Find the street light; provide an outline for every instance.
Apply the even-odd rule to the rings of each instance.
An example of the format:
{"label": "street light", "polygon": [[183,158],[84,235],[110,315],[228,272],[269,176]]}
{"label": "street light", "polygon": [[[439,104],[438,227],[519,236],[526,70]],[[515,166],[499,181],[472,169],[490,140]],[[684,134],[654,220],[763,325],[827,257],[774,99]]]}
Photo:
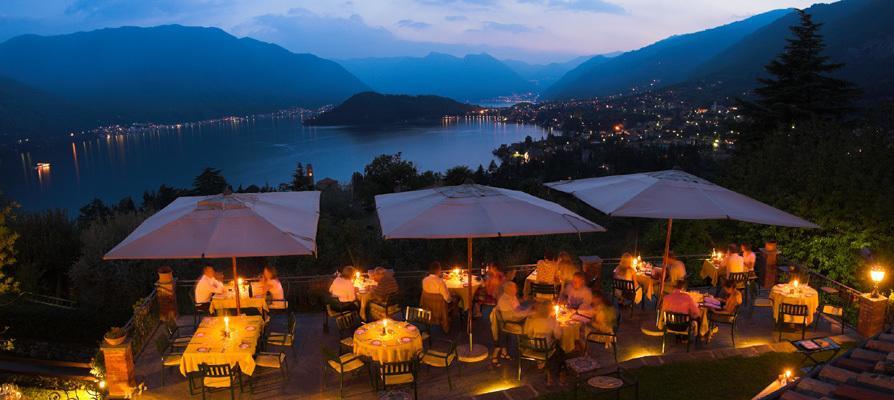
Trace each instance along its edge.
{"label": "street light", "polygon": [[873,283],[873,289],[871,293],[871,297],[875,298],[879,298],[879,286],[880,282],[884,279],[885,275],[885,270],[879,265],[877,265],[872,267],[870,271],[870,277]]}

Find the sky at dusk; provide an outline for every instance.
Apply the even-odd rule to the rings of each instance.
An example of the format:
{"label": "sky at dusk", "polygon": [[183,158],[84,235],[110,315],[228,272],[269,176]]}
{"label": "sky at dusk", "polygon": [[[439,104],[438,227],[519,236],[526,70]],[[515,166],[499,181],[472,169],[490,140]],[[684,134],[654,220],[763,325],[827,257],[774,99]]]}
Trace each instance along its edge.
{"label": "sky at dusk", "polygon": [[698,31],[738,20],[773,9],[810,6],[818,0],[351,0],[59,0],[0,0],[0,41],[25,33],[54,34],[128,25],[145,26],[175,24],[219,27],[237,36],[246,36],[275,43],[295,52],[307,52],[334,59],[404,55],[421,56],[433,51],[462,55],[469,53],[488,52],[500,58],[512,58],[535,62],[562,61],[573,57],[636,49],[671,35]]}

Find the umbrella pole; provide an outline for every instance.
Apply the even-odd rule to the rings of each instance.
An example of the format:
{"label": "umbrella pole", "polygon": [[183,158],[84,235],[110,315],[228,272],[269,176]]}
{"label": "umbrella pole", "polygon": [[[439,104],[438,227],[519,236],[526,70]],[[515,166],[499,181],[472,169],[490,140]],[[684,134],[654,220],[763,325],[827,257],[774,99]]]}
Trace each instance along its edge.
{"label": "umbrella pole", "polygon": [[232,257],[233,282],[235,289],[234,294],[235,292],[235,299],[237,312],[237,316],[241,314],[240,294],[240,290],[238,282],[237,268],[237,264],[236,257]]}
{"label": "umbrella pole", "polygon": [[472,239],[470,236],[467,240],[467,266],[469,281],[468,286],[469,300],[467,306],[467,325],[469,341],[469,347],[458,346],[457,351],[458,359],[462,362],[466,362],[471,363],[486,360],[489,354],[487,347],[479,344],[474,344],[473,340],[472,325],[473,300],[472,269]]}

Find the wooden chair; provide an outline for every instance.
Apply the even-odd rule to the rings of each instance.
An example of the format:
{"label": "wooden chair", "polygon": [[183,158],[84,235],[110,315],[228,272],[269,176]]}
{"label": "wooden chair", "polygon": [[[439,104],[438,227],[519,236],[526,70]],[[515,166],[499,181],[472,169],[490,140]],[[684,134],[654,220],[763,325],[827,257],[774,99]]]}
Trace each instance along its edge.
{"label": "wooden chair", "polygon": [[796,325],[800,324],[802,327],[802,331],[801,340],[805,338],[806,333],[808,310],[807,305],[781,303],[778,307],[776,323],[776,327],[779,332],[778,340],[782,340],[782,327],[785,323],[785,317],[787,316],[794,320],[800,318],[802,322],[790,322]]}
{"label": "wooden chair", "polygon": [[[614,278],[612,281],[613,296],[612,297],[620,310],[629,306],[631,315],[632,317],[633,314],[637,292],[642,290],[642,288],[636,285],[635,281]],[[641,301],[643,309],[645,302],[644,297]],[[619,311],[618,318],[620,321],[621,315]]]}
{"label": "wooden chair", "polygon": [[283,347],[291,347],[293,354],[297,356],[295,344],[295,333],[297,322],[297,320],[294,313],[289,313],[288,323],[286,332],[268,332],[264,340],[265,349],[267,345]]}
{"label": "wooden chair", "polygon": [[518,344],[518,337],[523,334],[523,328],[525,319],[517,321],[507,321],[504,319],[501,311],[495,308],[491,311],[494,313],[497,324],[497,328],[500,333],[514,337]]}
{"label": "wooden chair", "polygon": [[368,304],[368,312],[372,321],[383,319],[387,317],[394,319],[395,316],[400,314],[402,309],[401,305],[396,300],[398,296],[396,295],[390,295],[384,302],[376,301],[370,301]]}
{"label": "wooden chair", "polygon": [[359,315],[355,310],[336,317],[336,323],[338,328],[340,349],[347,349],[345,352],[340,350],[340,354],[349,353],[353,350],[353,337],[354,333],[362,324]]}
{"label": "wooden chair", "polygon": [[450,373],[450,367],[455,364],[458,366],[460,376],[461,374],[461,363],[457,363],[455,362],[458,356],[456,349],[457,347],[456,340],[438,339],[437,338],[436,343],[442,343],[445,345],[443,350],[435,350],[430,346],[422,355],[419,361],[429,367],[444,368],[447,375],[448,386],[452,391],[452,383]]}
{"label": "wooden chair", "polygon": [[687,339],[687,352],[690,351],[693,338],[693,326],[691,316],[686,313],[676,313],[667,311],[663,311],[664,322],[662,338],[662,354],[665,354],[667,336],[684,337]]}
{"label": "wooden chair", "polygon": [[713,330],[714,326],[719,328],[719,325],[729,325],[732,343],[735,349],[735,341],[736,325],[741,305],[738,305],[734,310],[732,314],[724,313],[719,313],[709,312],[708,318],[709,320],[709,329]]}
{"label": "wooden chair", "polygon": [[[203,400],[206,398],[206,393],[211,393],[216,391],[229,389],[231,396],[231,400],[235,400],[235,386],[238,381],[240,393],[243,393],[243,387],[242,374],[238,364],[233,367],[227,364],[212,365],[204,363],[198,365],[202,375],[203,384],[202,387],[202,396]],[[219,382],[225,382],[227,386],[216,387],[212,383],[217,383]]]}
{"label": "wooden chair", "polygon": [[518,353],[518,373],[517,378],[520,382],[522,374],[522,361],[542,362],[546,363],[549,358],[552,357],[556,350],[555,343],[550,344],[546,338],[532,338],[523,334],[519,336]]}
{"label": "wooden chair", "polygon": [[288,371],[287,358],[285,352],[260,352],[254,356],[257,367],[260,367],[280,370],[283,380],[287,379]]}
{"label": "wooden chair", "polygon": [[344,379],[346,375],[359,373],[367,365],[358,354],[349,353],[338,355],[333,351],[325,347],[321,347],[321,351],[323,355],[322,376],[321,385],[325,391],[326,379],[326,372],[328,371],[339,375],[339,384],[338,399],[343,398]]}
{"label": "wooden chair", "polygon": [[423,340],[428,343],[429,347],[431,344],[431,334],[432,312],[423,308],[406,306],[404,320],[407,322],[412,324],[417,327]]}
{"label": "wooden chair", "polygon": [[182,352],[176,352],[172,347],[167,336],[161,335],[155,340],[156,348],[160,356],[162,365],[161,372],[161,386],[165,385],[165,381],[166,369],[171,367],[176,368],[180,367],[182,356]]}
{"label": "wooden chair", "polygon": [[559,289],[556,285],[547,283],[543,283],[531,282],[531,291],[533,299],[541,300],[541,299],[553,301],[558,297],[559,293]]}
{"label": "wooden chair", "polygon": [[381,383],[381,389],[387,391],[390,387],[411,385],[413,389],[413,398],[418,400],[417,377],[417,370],[418,360],[414,357],[411,361],[389,362],[379,364],[376,375],[376,390],[379,390],[379,384]]}

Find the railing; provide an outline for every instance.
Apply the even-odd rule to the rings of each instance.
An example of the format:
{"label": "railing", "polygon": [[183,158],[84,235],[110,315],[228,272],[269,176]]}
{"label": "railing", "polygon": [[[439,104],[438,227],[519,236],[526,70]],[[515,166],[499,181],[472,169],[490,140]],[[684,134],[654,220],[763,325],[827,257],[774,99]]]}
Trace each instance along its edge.
{"label": "railing", "polygon": [[66,309],[76,309],[76,303],[72,300],[56,297],[28,292],[23,292],[21,297],[26,301],[33,303],[40,304],[52,307]]}
{"label": "railing", "polygon": [[[801,275],[808,277],[808,281],[811,286],[817,289],[820,297],[820,307],[826,304],[842,308],[843,314],[842,322],[847,326],[856,329],[857,321],[859,314],[859,298],[862,293],[857,290],[825,276],[808,268],[800,268]],[[827,292],[824,288],[830,288],[835,290]]]}
{"label": "railing", "polygon": [[154,334],[160,322],[159,317],[159,309],[157,299],[157,293],[154,288],[149,295],[139,300],[133,307],[134,311],[133,315],[123,327],[123,328],[131,338],[131,344],[134,357],[138,357],[149,340]]}

